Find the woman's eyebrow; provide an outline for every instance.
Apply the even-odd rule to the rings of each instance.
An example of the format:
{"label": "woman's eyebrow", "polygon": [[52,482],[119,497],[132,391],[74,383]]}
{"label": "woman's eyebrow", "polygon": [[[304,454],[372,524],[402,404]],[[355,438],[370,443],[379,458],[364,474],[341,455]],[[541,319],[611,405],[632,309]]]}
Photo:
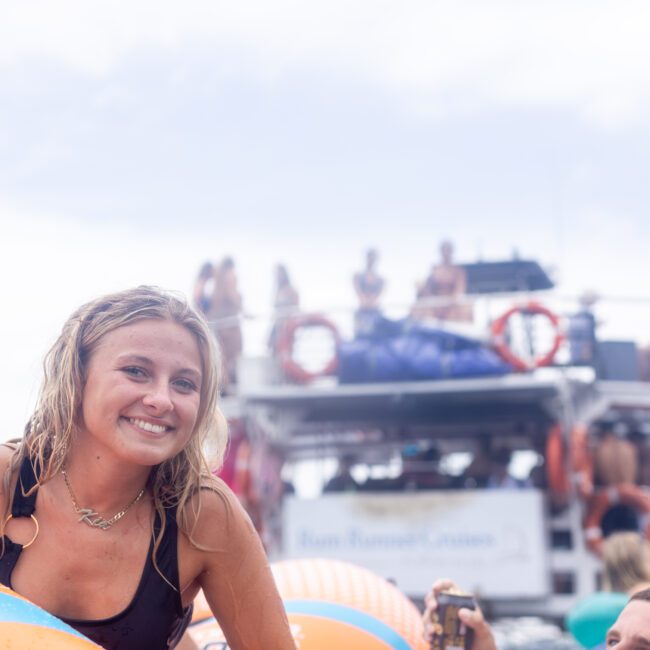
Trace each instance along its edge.
{"label": "woman's eyebrow", "polygon": [[117,362],[132,362],[144,364],[153,364],[152,360],[148,357],[142,355],[131,353],[118,354],[115,358]]}
{"label": "woman's eyebrow", "polygon": [[182,368],[177,371],[177,374],[182,375],[191,375],[199,383],[202,379],[202,373],[194,368]]}

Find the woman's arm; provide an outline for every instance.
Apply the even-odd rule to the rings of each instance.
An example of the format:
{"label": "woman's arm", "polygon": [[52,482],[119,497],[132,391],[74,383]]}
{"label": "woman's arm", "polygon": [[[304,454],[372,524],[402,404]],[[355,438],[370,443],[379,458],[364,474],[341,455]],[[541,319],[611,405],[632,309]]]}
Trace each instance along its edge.
{"label": "woman's arm", "polygon": [[202,490],[200,517],[196,527],[196,541],[200,544],[215,550],[202,551],[202,571],[197,579],[212,611],[219,623],[232,650],[290,650],[295,648],[283,604],[278,592],[261,542],[250,520],[234,494],[227,488],[219,483],[220,491]]}

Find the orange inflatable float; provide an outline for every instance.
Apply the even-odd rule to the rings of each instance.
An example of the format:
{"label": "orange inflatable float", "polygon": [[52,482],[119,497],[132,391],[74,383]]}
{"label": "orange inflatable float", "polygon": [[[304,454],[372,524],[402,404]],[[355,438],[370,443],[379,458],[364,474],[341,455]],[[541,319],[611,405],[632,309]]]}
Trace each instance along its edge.
{"label": "orange inflatable float", "polygon": [[[272,569],[280,593],[283,599],[297,647],[301,650],[330,650],[334,648],[353,648],[357,650],[429,650],[424,640],[420,614],[414,604],[393,585],[368,570],[349,563],[327,559],[304,559],[273,563]],[[224,638],[201,593],[195,602],[195,610],[193,622],[189,629],[190,634],[201,650],[216,648],[227,650]]]}

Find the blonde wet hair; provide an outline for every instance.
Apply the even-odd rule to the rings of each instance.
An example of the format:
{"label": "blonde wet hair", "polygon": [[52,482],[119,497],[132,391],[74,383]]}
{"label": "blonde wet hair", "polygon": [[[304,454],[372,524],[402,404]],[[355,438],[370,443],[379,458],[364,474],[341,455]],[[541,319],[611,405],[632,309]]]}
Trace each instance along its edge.
{"label": "blonde wet hair", "polygon": [[[186,446],[175,456],[152,468],[148,483],[155,508],[163,523],[154,547],[154,558],[164,530],[166,507],[177,507],[179,525],[192,541],[192,530],[200,508],[200,499],[193,499],[202,487],[216,486],[210,470],[221,465],[227,444],[227,427],[218,407],[219,381],[219,357],[217,345],[205,321],[182,296],[150,286],[142,286],[100,297],[78,308],[66,322],[61,333],[44,359],[44,376],[35,409],[25,428],[24,437],[14,445],[15,451],[4,479],[4,491],[8,496],[12,474],[28,456],[34,467],[38,487],[57,475],[64,466],[81,417],[83,395],[89,359],[103,337],[115,329],[148,319],[172,321],[184,327],[194,336],[200,352],[202,371],[199,408],[194,430]],[[211,452],[210,467],[204,453],[205,444],[209,442]],[[10,512],[11,494],[5,516]]]}
{"label": "blonde wet hair", "polygon": [[640,584],[650,582],[650,543],[637,532],[617,532],[607,537],[603,543],[603,560],[604,564],[603,577],[603,585],[606,590],[627,593]]}

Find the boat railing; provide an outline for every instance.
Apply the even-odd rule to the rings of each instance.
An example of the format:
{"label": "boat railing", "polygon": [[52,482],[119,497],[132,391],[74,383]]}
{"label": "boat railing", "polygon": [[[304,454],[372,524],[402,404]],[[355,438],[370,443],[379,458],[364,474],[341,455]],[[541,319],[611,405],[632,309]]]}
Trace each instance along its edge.
{"label": "boat railing", "polygon": [[[648,381],[650,375],[650,298],[612,295],[594,296],[564,294],[553,291],[494,293],[470,296],[425,298],[411,304],[386,303],[380,313],[389,322],[425,326],[473,339],[490,348],[510,350],[515,358],[523,360],[519,371],[533,371],[539,364],[560,368],[579,366],[593,369],[594,375],[604,380],[623,381]],[[322,309],[279,308],[272,313],[248,313],[212,320],[209,324],[219,339],[219,332],[240,328],[244,344],[240,362],[241,388],[245,391],[248,383],[330,385],[336,382],[336,373],[330,363],[340,342],[350,342],[357,336],[363,312],[348,305],[329,305]],[[303,378],[292,377],[287,370],[287,358],[306,370]],[[505,316],[506,321],[497,334],[495,327]],[[544,358],[557,342],[557,348],[549,358]],[[282,336],[289,326],[291,330],[290,337]]]}

